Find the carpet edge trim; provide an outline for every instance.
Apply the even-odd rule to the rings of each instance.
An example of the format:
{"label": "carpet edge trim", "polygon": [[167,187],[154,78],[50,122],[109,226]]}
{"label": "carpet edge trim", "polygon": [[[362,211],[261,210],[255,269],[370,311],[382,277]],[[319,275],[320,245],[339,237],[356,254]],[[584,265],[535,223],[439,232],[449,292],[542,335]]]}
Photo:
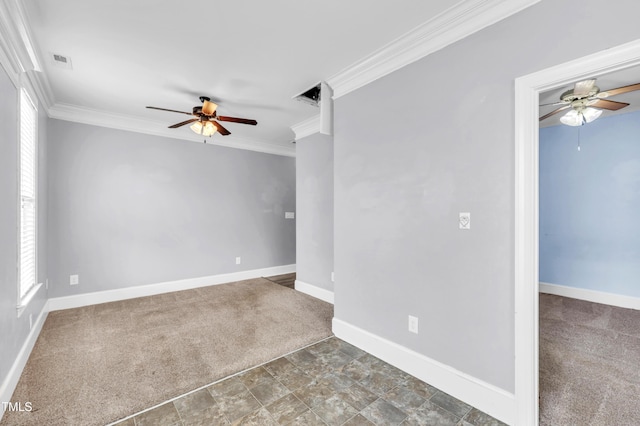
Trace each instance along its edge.
{"label": "carpet edge trim", "polygon": [[299,280],[295,280],[295,290],[299,291],[306,294],[324,301],[331,304],[334,304],[334,292],[325,289],[305,282]]}
{"label": "carpet edge trim", "polygon": [[339,338],[426,382],[507,424],[515,424],[516,402],[514,394],[504,390],[405,347],[362,329],[347,322],[333,317],[333,333]]}
{"label": "carpet edge trim", "polygon": [[228,283],[242,280],[258,278],[268,275],[276,275],[295,272],[296,264],[290,264],[265,268],[194,278],[116,289],[52,298],[48,301],[50,311],[55,311],[111,302],[172,292]]}
{"label": "carpet edge trim", "polygon": [[[30,332],[22,346],[4,381],[0,385],[0,402],[10,402],[26,364],[38,338],[42,329],[49,311],[47,300],[44,304]],[[0,419],[1,421],[5,411],[5,404],[1,404],[0,413]]]}
{"label": "carpet edge trim", "polygon": [[121,422],[132,418],[138,415],[159,407],[167,403],[172,402],[188,395],[209,387],[213,385],[246,372],[252,369],[260,367],[278,359],[289,355],[334,337],[333,334],[329,336],[289,352],[265,362],[229,375],[215,381],[192,390],[175,397],[162,402],[152,407],[150,407],[108,424],[105,426],[114,426]]}
{"label": "carpet edge trim", "polygon": [[567,286],[549,283],[539,282],[539,292],[554,295],[587,301],[595,303],[604,304],[629,309],[640,310],[640,298],[612,293],[588,289]]}

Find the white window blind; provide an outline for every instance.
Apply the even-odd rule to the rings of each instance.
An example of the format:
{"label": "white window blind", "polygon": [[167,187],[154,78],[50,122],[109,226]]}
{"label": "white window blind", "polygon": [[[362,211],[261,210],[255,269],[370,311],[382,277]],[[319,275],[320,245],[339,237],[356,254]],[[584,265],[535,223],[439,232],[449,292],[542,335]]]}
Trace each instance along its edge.
{"label": "white window blind", "polygon": [[21,92],[20,105],[20,187],[21,207],[20,240],[20,263],[19,267],[20,275],[19,292],[21,300],[36,285],[36,227],[37,223],[36,212],[36,171],[37,109],[24,88]]}

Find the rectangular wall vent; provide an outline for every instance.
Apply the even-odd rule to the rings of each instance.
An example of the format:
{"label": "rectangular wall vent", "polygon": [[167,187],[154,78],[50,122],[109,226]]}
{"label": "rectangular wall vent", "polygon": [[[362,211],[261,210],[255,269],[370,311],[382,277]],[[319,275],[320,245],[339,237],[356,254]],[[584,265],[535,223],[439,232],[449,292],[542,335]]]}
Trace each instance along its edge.
{"label": "rectangular wall vent", "polygon": [[70,57],[62,55],[61,54],[51,53],[50,56],[53,64],[58,67],[70,69],[72,68],[71,59]]}

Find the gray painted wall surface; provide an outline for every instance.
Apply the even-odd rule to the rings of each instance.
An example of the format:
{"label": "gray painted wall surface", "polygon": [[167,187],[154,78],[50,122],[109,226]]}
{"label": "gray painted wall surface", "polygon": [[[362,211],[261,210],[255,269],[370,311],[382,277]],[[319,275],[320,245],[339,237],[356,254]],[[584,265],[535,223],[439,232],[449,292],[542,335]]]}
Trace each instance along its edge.
{"label": "gray painted wall surface", "polygon": [[[35,323],[46,301],[47,293],[44,287],[41,288],[18,319],[17,314],[18,282],[17,264],[19,243],[18,226],[19,217],[18,178],[18,104],[19,92],[8,77],[4,69],[0,65],[0,385],[4,382],[20,350],[29,335],[29,318],[31,314]],[[39,202],[38,206],[39,224],[45,228],[39,229],[38,264],[38,281],[43,283],[46,278],[46,268],[47,258],[46,247],[42,245],[46,240],[46,202],[46,186],[41,186],[46,180],[46,164],[42,157],[46,152],[46,137],[40,138],[39,185],[38,192]],[[47,117],[40,115],[40,126],[46,126]]]}
{"label": "gray painted wall surface", "polygon": [[[295,221],[283,219],[285,210],[293,211],[295,206],[295,160],[291,158],[177,140],[50,119],[49,127],[50,249],[50,296],[54,297],[156,283],[295,263]],[[79,286],[69,286],[70,274],[79,274]],[[242,256],[242,264],[235,265],[235,256]]]}
{"label": "gray painted wall surface", "polygon": [[296,141],[296,180],[297,184],[296,241],[296,263],[297,280],[328,290],[333,292],[333,283],[330,276],[333,271],[333,187],[334,183],[333,174],[333,138],[322,134],[315,134]]}
{"label": "gray painted wall surface", "polygon": [[[637,0],[609,2],[606,6],[606,16],[616,16],[616,24],[603,31],[583,31],[601,26],[603,2],[594,0],[545,1],[335,101],[335,317],[513,393],[514,387],[514,78],[639,38],[640,28],[637,24]],[[458,230],[458,212],[471,212],[471,230]],[[407,315],[420,317],[419,336],[407,332]],[[571,15],[571,29],[566,27],[566,17]]]}

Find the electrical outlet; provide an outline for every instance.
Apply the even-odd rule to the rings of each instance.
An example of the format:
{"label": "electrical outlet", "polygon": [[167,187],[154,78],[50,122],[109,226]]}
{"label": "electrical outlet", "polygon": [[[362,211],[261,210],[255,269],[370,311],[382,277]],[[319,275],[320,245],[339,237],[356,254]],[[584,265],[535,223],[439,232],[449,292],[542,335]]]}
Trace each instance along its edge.
{"label": "electrical outlet", "polygon": [[468,212],[460,212],[459,215],[459,229],[463,229],[467,230],[470,229],[470,213]]}
{"label": "electrical outlet", "polygon": [[45,289],[48,290],[49,286],[49,284],[48,277],[45,281]]}
{"label": "electrical outlet", "polygon": [[413,333],[418,334],[418,318],[410,315],[408,317],[408,330]]}
{"label": "electrical outlet", "polygon": [[331,272],[331,282],[335,282],[334,272]]}
{"label": "electrical outlet", "polygon": [[241,257],[236,257],[235,259],[235,263],[238,265],[241,264]]}
{"label": "electrical outlet", "polygon": [[78,285],[79,283],[79,276],[77,275],[70,275],[70,285]]}

